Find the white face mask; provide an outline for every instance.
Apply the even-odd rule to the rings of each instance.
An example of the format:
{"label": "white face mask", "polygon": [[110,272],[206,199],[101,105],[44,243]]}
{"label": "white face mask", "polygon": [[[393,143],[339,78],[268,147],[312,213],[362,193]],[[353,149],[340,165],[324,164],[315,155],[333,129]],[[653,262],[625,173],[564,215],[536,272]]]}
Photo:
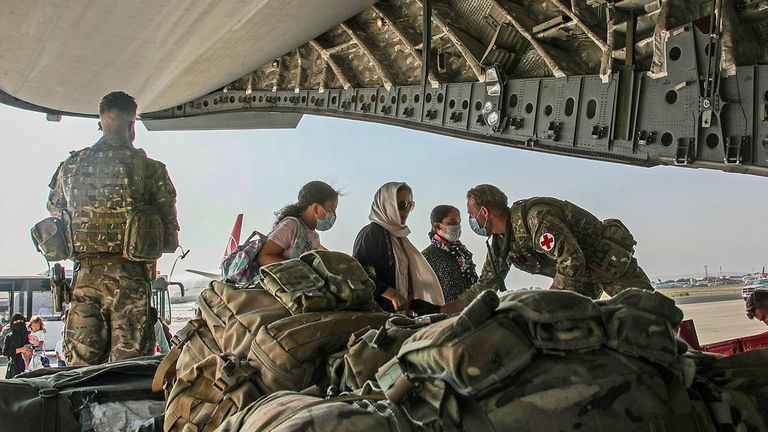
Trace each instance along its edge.
{"label": "white face mask", "polygon": [[461,233],[461,227],[460,223],[455,225],[445,225],[444,230],[440,231],[440,235],[447,241],[453,243],[459,240]]}

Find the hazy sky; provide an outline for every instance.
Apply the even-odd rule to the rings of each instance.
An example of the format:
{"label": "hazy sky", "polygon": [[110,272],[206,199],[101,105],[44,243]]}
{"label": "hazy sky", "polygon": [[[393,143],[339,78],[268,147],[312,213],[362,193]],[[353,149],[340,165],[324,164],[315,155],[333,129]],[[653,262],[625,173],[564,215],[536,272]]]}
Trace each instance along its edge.
{"label": "hazy sky", "polygon": [[[712,274],[722,270],[748,272],[768,264],[768,203],[766,199],[766,178],[713,171],[663,167],[648,169],[537,153],[456,139],[379,124],[306,116],[296,130],[260,131],[149,132],[138,124],[136,146],[145,149],[150,157],[165,162],[177,190],[181,244],[192,251],[176,268],[216,269],[236,214],[245,213],[243,239],[255,228],[267,232],[273,223],[273,212],[296,199],[299,188],[310,180],[321,179],[343,190],[336,226],[320,236],[327,248],[350,252],[358,230],[367,223],[373,193],[386,181],[405,181],[413,187],[417,207],[410,217],[411,239],[420,249],[428,245],[429,212],[437,204],[452,204],[462,209],[463,239],[475,255],[475,261],[480,267],[485,257],[484,239],[474,234],[467,225],[465,192],[479,183],[494,183],[509,195],[510,201],[533,196],[554,196],[582,206],[601,218],[621,218],[638,241],[636,257],[651,278],[702,273],[706,264]],[[29,238],[29,227],[47,215],[45,208],[49,182],[58,163],[72,151],[94,143],[100,136],[95,120],[65,118],[59,123],[47,123],[43,114],[21,111],[0,104],[0,185],[2,192],[0,219],[0,275],[39,273],[47,267]],[[550,280],[513,270],[508,279],[509,288],[535,285],[548,286]],[[174,257],[164,256],[159,269],[168,273]]]}

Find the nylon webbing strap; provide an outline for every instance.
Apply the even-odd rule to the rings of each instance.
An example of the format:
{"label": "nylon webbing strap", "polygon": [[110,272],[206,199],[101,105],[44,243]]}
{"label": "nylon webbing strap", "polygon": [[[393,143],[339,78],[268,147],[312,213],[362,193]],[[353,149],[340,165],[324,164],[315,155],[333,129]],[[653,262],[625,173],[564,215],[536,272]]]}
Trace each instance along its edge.
{"label": "nylon webbing strap", "polygon": [[177,346],[174,346],[165,357],[158,367],[152,381],[152,392],[159,392],[163,391],[165,382],[171,382],[171,381],[175,375],[175,370],[177,361],[181,353],[181,348]]}
{"label": "nylon webbing strap", "polygon": [[57,432],[58,418],[58,397],[59,393],[58,389],[52,387],[46,379],[42,378],[33,381],[39,390],[39,395],[42,400],[43,404],[41,416],[41,421],[42,427],[41,432]]}
{"label": "nylon webbing strap", "polygon": [[146,164],[143,155],[137,150],[134,157],[134,174],[133,185],[135,193],[134,200],[140,205],[145,205],[145,177],[146,173],[145,172]]}
{"label": "nylon webbing strap", "polygon": [[159,392],[163,390],[166,382],[171,383],[175,377],[176,373],[176,367],[177,361],[181,353],[183,347],[186,343],[201,327],[205,325],[204,321],[200,320],[192,320],[175,334],[172,339],[173,347],[160,364],[157,369],[152,382],[152,392]]}

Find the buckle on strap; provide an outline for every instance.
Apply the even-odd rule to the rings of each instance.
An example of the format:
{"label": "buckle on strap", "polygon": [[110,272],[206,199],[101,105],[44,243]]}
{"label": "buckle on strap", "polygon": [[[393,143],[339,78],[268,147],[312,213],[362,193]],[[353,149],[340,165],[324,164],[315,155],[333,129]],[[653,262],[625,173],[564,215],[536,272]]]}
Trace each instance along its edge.
{"label": "buckle on strap", "polygon": [[188,322],[185,326],[173,335],[171,340],[171,344],[175,347],[181,348],[198,330],[206,325],[205,321],[201,319],[193,319]]}
{"label": "buckle on strap", "polygon": [[246,381],[250,380],[251,375],[257,370],[245,361],[222,352],[219,356],[225,361],[222,367],[220,376],[213,382],[213,386],[222,393],[226,394],[232,391]]}
{"label": "buckle on strap", "polygon": [[410,379],[403,370],[402,366],[397,360],[397,356],[379,369],[376,377],[382,390],[387,398],[394,403],[398,403],[408,395],[417,386]]}
{"label": "buckle on strap", "polygon": [[50,388],[41,389],[39,392],[39,396],[44,399],[53,398],[59,395],[59,390],[55,388],[49,387]]}

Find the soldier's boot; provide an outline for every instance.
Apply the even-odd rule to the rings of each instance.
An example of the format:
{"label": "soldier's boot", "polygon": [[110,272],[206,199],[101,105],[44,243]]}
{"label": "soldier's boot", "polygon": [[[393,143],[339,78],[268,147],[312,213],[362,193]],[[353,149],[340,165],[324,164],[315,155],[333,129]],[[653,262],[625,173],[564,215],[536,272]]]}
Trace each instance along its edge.
{"label": "soldier's boot", "polygon": [[127,275],[122,275],[119,280],[119,288],[116,292],[111,312],[111,348],[108,360],[113,361],[144,356],[153,354],[155,346],[154,327],[149,319],[150,297],[150,283],[143,277],[131,277]]}

